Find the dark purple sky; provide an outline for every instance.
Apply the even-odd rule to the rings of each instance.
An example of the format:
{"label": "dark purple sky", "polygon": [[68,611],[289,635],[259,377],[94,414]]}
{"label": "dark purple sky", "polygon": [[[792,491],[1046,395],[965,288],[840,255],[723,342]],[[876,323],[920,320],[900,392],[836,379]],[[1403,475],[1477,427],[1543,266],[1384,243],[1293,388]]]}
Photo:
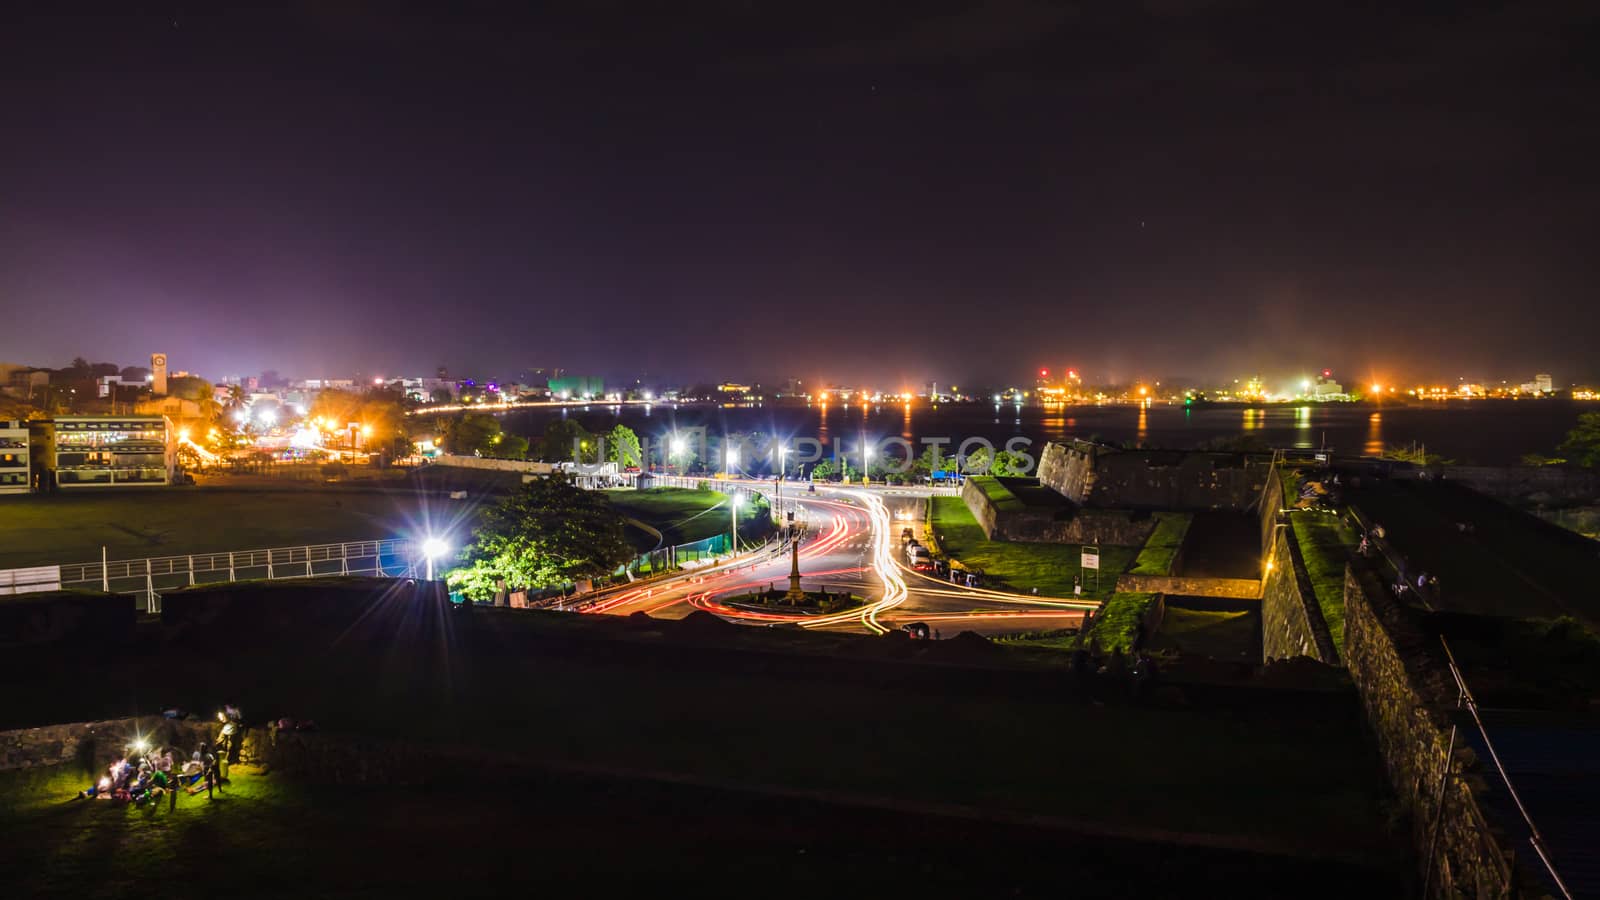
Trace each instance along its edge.
{"label": "dark purple sky", "polygon": [[476,4],[453,20],[392,16],[387,3],[307,3],[268,13],[194,14],[156,3],[114,19],[0,19],[0,360],[60,366],[76,355],[134,364],[154,349],[212,377],[274,368],[299,375],[452,371],[507,374],[534,364],[621,375],[1015,380],[1040,364],[1114,376],[1285,374],[1330,366],[1351,377],[1517,377],[1550,370],[1562,381],[1599,375],[1597,9],[1593,4],[1378,4],[1353,12],[1322,5],[1184,0],[1103,3],[602,3],[562,3],[534,16],[517,4]]}

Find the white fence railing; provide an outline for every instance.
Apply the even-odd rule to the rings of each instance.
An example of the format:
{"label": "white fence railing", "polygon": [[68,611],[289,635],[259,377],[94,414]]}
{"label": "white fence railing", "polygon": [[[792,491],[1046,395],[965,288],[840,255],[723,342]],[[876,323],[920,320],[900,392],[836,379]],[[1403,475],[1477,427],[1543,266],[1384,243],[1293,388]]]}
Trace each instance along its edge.
{"label": "white fence railing", "polygon": [[140,596],[148,612],[160,612],[160,591],[201,584],[263,579],[281,579],[344,575],[372,575],[382,577],[415,577],[420,549],[410,540],[383,540],[260,549],[60,565],[61,588],[95,589]]}

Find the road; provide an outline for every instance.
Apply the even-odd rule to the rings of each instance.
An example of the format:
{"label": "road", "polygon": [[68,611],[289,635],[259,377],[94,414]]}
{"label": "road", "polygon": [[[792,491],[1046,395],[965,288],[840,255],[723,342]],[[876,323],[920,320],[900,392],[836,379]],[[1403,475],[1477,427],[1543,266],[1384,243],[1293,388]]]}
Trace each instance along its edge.
{"label": "road", "polygon": [[[1096,603],[1035,597],[956,585],[904,566],[900,540],[900,530],[921,517],[927,490],[899,488],[819,488],[816,494],[785,484],[782,499],[795,507],[797,521],[804,524],[798,557],[805,590],[847,591],[867,600],[863,605],[837,614],[812,614],[736,605],[731,598],[769,587],[786,590],[791,567],[790,551],[776,546],[734,566],[681,576],[670,581],[619,593],[589,607],[585,612],[620,615],[642,612],[660,618],[683,618],[699,608],[738,623],[883,633],[913,622],[924,622],[940,636],[953,636],[962,631],[996,634],[1075,627]],[[740,484],[770,492],[772,483],[751,481]]]}

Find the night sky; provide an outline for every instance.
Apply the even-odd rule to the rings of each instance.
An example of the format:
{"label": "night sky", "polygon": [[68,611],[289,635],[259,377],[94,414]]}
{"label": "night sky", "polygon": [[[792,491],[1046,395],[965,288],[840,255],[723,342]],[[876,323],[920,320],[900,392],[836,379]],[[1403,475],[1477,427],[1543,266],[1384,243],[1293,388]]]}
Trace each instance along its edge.
{"label": "night sky", "polygon": [[0,360],[62,367],[73,355],[136,364],[155,349],[214,378],[271,368],[296,375],[475,373],[509,375],[526,366],[685,378],[1016,379],[1037,366],[1079,366],[1091,379],[1296,373],[1331,366],[1354,384],[1367,378],[1599,376],[1599,45],[1595,4],[1376,4],[1343,12],[1326,5],[1173,0],[1072,4],[1001,0],[985,3],[648,3],[470,4],[454,19],[393,15],[387,3],[307,3],[267,12],[131,3],[121,18],[25,18],[13,4],[0,20]]}

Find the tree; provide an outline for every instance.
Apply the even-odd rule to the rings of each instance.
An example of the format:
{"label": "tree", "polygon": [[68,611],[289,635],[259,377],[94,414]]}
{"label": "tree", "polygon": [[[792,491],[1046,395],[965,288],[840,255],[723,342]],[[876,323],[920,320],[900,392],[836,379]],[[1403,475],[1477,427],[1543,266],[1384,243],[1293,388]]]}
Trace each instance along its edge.
{"label": "tree", "polygon": [[1590,468],[1600,466],[1600,412],[1588,412],[1580,415],[1576,427],[1570,431],[1558,448],[1558,452],[1577,465]]}
{"label": "tree", "polygon": [[444,423],[443,440],[446,451],[453,454],[472,455],[487,451],[493,440],[500,432],[500,423],[492,415],[472,413],[455,419],[448,420]]}
{"label": "tree", "polygon": [[824,481],[829,480],[835,476],[838,472],[837,468],[831,459],[822,459],[814,464],[811,469],[809,475],[810,479],[814,481],[820,480]]}
{"label": "tree", "polygon": [[513,588],[539,588],[563,584],[579,578],[609,574],[635,555],[625,537],[624,520],[602,493],[583,490],[569,477],[559,474],[529,482],[499,505],[488,510],[462,555],[463,566],[446,574],[450,586],[477,600],[491,597],[500,581]]}
{"label": "tree", "polygon": [[990,474],[999,477],[1021,477],[1028,475],[1026,459],[1021,452],[1004,450],[995,452]]}
{"label": "tree", "polygon": [[454,399],[450,388],[440,386],[431,390],[429,396],[429,402],[435,404],[448,404]]}
{"label": "tree", "polygon": [[962,463],[962,474],[974,474],[979,475],[988,474],[993,464],[993,453],[989,447],[980,447],[966,456]]}
{"label": "tree", "polygon": [[198,409],[197,424],[202,431],[214,423],[221,411],[221,407],[216,400],[214,387],[209,381],[193,376],[173,377],[168,383],[168,396],[175,397],[195,403]]}
{"label": "tree", "polygon": [[597,443],[576,419],[558,418],[548,424],[539,444],[539,458],[550,462],[574,460],[581,462],[595,462],[598,454]]}
{"label": "tree", "polygon": [[1422,445],[1414,444],[1409,447],[1394,445],[1389,446],[1382,454],[1382,458],[1411,463],[1417,465],[1447,465],[1453,463],[1453,459],[1448,459],[1439,454],[1428,454]]}
{"label": "tree", "polygon": [[525,459],[529,446],[529,440],[519,435],[502,432],[497,435],[492,443],[493,455],[499,457],[514,459]]}
{"label": "tree", "polygon": [[619,423],[613,426],[606,438],[606,460],[617,463],[619,468],[642,467],[642,447],[638,435],[630,428]]}
{"label": "tree", "polygon": [[911,461],[906,473],[910,477],[914,479],[925,479],[931,477],[932,472],[943,470],[950,461],[941,454],[937,446],[929,444],[920,456]]}

